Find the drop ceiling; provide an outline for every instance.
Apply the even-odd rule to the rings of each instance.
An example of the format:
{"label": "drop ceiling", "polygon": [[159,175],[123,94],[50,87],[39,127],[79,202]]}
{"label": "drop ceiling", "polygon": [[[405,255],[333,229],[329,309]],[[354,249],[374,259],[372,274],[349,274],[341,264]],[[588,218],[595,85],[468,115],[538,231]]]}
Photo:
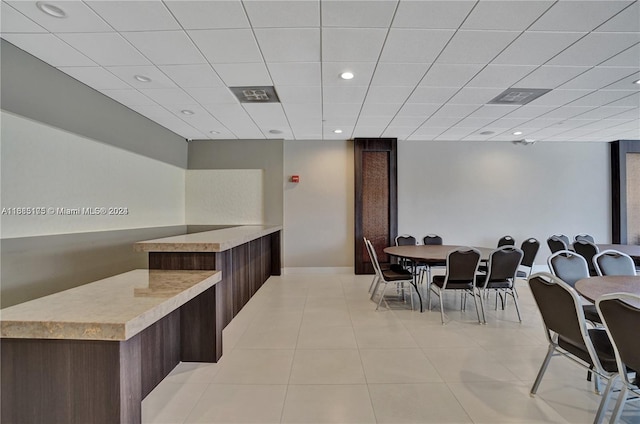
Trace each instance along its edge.
{"label": "drop ceiling", "polygon": [[[603,1],[441,1],[395,0],[355,1],[340,0],[100,1],[44,1],[63,10],[67,17],[58,19],[42,12],[34,1],[2,1],[0,37],[186,139],[246,139],[279,138],[294,140],[344,139],[354,137],[396,137],[400,140],[463,140],[468,141],[529,139],[539,141],[568,141],[603,142],[621,139],[640,139],[640,84],[633,83],[640,79],[640,6],[638,1],[613,0]],[[237,86],[274,86],[281,103],[240,103],[229,88]],[[552,89],[548,93],[524,105],[488,104],[507,88]],[[343,81],[339,75],[349,70],[355,78]],[[150,81],[138,81],[135,76],[147,77]]]}

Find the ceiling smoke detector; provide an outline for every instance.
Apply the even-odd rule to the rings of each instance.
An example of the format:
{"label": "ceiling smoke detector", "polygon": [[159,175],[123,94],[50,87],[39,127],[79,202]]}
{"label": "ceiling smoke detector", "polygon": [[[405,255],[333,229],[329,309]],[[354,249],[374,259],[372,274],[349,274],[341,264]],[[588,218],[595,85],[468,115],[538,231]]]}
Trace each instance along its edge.
{"label": "ceiling smoke detector", "polygon": [[518,88],[509,88],[487,103],[490,104],[519,105],[524,105],[551,91],[551,89],[540,89]]}
{"label": "ceiling smoke detector", "polygon": [[271,86],[243,86],[241,87],[229,87],[233,93],[241,103],[279,103],[280,101],[275,90],[275,87]]}

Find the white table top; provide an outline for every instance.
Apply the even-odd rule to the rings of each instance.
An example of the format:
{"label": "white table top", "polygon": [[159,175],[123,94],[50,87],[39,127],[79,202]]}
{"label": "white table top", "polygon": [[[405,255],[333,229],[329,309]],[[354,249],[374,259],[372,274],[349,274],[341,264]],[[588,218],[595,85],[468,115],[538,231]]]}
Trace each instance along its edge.
{"label": "white table top", "polygon": [[23,303],[0,310],[0,330],[2,338],[68,339],[79,340],[127,340],[197,296],[221,280],[221,271],[171,271],[138,269]]}

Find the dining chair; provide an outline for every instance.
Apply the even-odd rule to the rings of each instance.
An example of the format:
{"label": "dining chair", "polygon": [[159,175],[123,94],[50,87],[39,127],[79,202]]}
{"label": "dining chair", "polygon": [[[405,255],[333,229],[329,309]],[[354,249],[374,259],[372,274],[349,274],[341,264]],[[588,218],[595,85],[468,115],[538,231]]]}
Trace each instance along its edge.
{"label": "dining chair", "polygon": [[[446,259],[446,268],[445,275],[439,275],[433,276],[432,280],[428,285],[428,298],[429,308],[431,311],[431,292],[439,296],[441,319],[443,326],[445,323],[443,297],[444,293],[448,290],[459,290],[466,294],[467,293],[473,296],[479,323],[482,323],[480,315],[480,308],[477,302],[475,288],[475,277],[479,264],[481,256],[480,251],[472,247],[459,247],[449,252]],[[466,299],[463,295],[461,309],[465,310]]]}
{"label": "dining chair", "polygon": [[513,246],[515,245],[515,241],[513,237],[509,235],[506,235],[499,239],[497,246],[498,248],[504,246]]}
{"label": "dining chair", "polygon": [[531,274],[536,256],[540,246],[540,242],[534,238],[530,238],[523,241],[520,247],[524,254],[523,258],[521,262],[521,267],[527,268],[527,272],[520,270],[517,272],[516,276],[520,278],[527,278]]}
{"label": "dining chair", "polygon": [[632,258],[628,255],[616,250],[608,249],[596,254],[593,258],[593,263],[598,275],[603,276],[617,275],[636,276],[636,271],[635,264]]}
{"label": "dining chair", "polygon": [[[578,280],[590,277],[587,263],[585,258],[575,252],[567,250],[561,250],[549,256],[547,262],[552,274],[560,279],[573,288]],[[585,318],[593,323],[601,323],[601,319],[596,310],[595,305],[588,303],[583,305]]]}
{"label": "dining chair", "polygon": [[574,236],[574,241],[584,240],[595,244],[595,240],[593,236],[590,235],[585,233],[581,233]]}
{"label": "dining chair", "polygon": [[424,245],[441,245],[443,244],[443,240],[441,236],[434,234],[427,234],[427,235],[423,237],[422,241]]}
{"label": "dining chair", "polygon": [[505,307],[506,296],[510,294],[514,301],[519,321],[522,322],[517,296],[514,289],[515,283],[516,273],[524,255],[523,250],[510,246],[502,246],[491,253],[489,257],[487,274],[476,276],[475,286],[479,296],[484,323],[486,323],[485,307],[482,299],[490,289],[496,291],[496,310],[498,294],[500,296],[503,311]]}
{"label": "dining chair", "polygon": [[405,283],[409,283],[408,289],[412,308],[413,310],[413,276],[411,272],[407,270],[400,272],[390,269],[386,270],[382,270],[379,263],[375,249],[369,239],[365,239],[366,246],[377,277],[376,283],[372,290],[371,299],[373,299],[378,290],[379,286],[383,284],[383,289],[379,296],[380,296],[378,303],[377,301],[376,312],[384,299],[387,309],[389,306],[384,296],[389,284],[394,284],[404,298]]}
{"label": "dining chair", "polygon": [[[414,236],[407,234],[396,236],[394,241],[396,246],[402,246],[415,245],[417,244],[417,240]],[[391,268],[397,272],[402,272],[403,268],[405,270],[411,267],[412,265],[409,260],[405,258],[401,258],[399,264],[392,264]]]}
{"label": "dining chair", "polygon": [[634,373],[636,378],[633,382],[629,375],[640,369],[640,356],[638,352],[640,348],[640,338],[638,338],[638,328],[640,328],[640,309],[631,303],[640,304],[640,296],[627,293],[614,293],[604,295],[597,300],[596,306],[602,317],[605,328],[613,347],[617,364],[618,373],[622,382],[622,386],[615,406],[612,413],[610,423],[618,423],[627,399],[627,393],[631,392],[640,398],[640,389],[638,381],[638,372]]}
{"label": "dining chair", "polygon": [[551,235],[547,240],[547,244],[552,254],[561,250],[568,250],[569,244],[568,238],[566,236],[558,235]]}
{"label": "dining chair", "polygon": [[[446,267],[446,261],[436,260],[427,260],[419,263],[419,265],[423,266],[421,277],[422,281],[426,276],[426,280],[428,283],[431,279],[432,271],[434,267]],[[443,240],[441,236],[431,233],[423,237],[422,241],[423,245],[443,245]]]}
{"label": "dining chair", "polygon": [[599,253],[599,248],[592,242],[585,240],[578,240],[573,243],[573,250],[577,253],[584,257],[587,263],[589,271],[589,275],[593,276],[597,275],[593,260],[594,256]]}
{"label": "dining chair", "polygon": [[532,396],[536,394],[551,359],[555,356],[562,356],[571,360],[608,381],[593,422],[598,424],[603,420],[616,378],[618,370],[612,344],[604,328],[588,328],[579,296],[575,289],[564,281],[548,273],[535,273],[528,280],[535,301],[542,317],[545,333],[548,343],[548,350],[530,392]]}

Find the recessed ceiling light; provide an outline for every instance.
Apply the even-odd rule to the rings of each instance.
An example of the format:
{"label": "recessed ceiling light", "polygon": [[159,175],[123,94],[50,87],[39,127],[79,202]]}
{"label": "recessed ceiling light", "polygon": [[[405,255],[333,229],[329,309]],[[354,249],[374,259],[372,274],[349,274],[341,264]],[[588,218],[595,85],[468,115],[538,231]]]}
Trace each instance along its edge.
{"label": "recessed ceiling light", "polygon": [[635,81],[632,83],[640,85],[640,79]]}
{"label": "recessed ceiling light", "polygon": [[144,83],[151,82],[151,78],[147,77],[143,75],[134,75],[134,79],[135,79],[140,82],[146,82]]}
{"label": "recessed ceiling light", "polygon": [[354,74],[351,72],[344,72],[340,74],[340,76],[342,79],[349,80],[354,78]]}
{"label": "recessed ceiling light", "polygon": [[43,12],[51,16],[58,18],[66,18],[66,13],[60,8],[56,6],[49,3],[43,2],[42,3],[41,1],[36,3],[37,8],[41,10]]}
{"label": "recessed ceiling light", "polygon": [[343,132],[341,129],[337,129],[333,130],[334,133],[339,134]]}
{"label": "recessed ceiling light", "polygon": [[274,134],[282,134],[283,132],[283,131],[275,129],[271,129],[273,130],[269,130],[269,133]]}
{"label": "recessed ceiling light", "polygon": [[194,115],[194,112],[191,110],[190,110],[184,109],[186,110],[181,110],[181,113],[185,115]]}
{"label": "recessed ceiling light", "polygon": [[512,133],[514,134],[512,135],[521,135],[524,133],[521,131],[517,131]]}
{"label": "recessed ceiling light", "polygon": [[208,132],[211,134],[220,134],[220,132],[218,131],[213,130]]}

